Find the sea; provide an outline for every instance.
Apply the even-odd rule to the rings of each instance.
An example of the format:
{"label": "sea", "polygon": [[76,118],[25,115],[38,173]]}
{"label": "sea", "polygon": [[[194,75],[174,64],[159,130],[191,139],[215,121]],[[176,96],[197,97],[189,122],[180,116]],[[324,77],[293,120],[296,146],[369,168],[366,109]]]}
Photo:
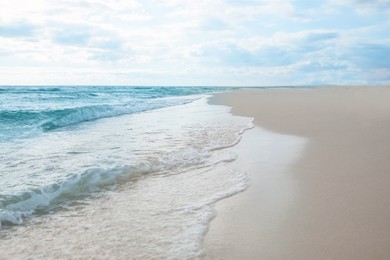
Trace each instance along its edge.
{"label": "sea", "polygon": [[217,201],[245,190],[248,186],[247,174],[231,166],[238,156],[230,148],[237,144],[245,131],[253,127],[252,118],[233,116],[229,107],[208,104],[208,100],[213,93],[233,90],[237,88],[205,87],[128,87],[92,86],[0,86],[0,259],[16,258],[21,259],[36,258],[161,259],[193,259],[203,256],[202,239],[215,212],[212,207]]}

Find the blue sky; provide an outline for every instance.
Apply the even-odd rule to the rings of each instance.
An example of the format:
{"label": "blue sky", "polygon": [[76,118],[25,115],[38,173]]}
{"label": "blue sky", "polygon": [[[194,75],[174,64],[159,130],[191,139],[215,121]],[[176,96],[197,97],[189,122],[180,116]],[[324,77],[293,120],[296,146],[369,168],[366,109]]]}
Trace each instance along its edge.
{"label": "blue sky", "polygon": [[250,86],[342,84],[390,84],[390,0],[219,0],[55,0],[0,0],[0,85],[40,84],[49,85],[230,85]]}

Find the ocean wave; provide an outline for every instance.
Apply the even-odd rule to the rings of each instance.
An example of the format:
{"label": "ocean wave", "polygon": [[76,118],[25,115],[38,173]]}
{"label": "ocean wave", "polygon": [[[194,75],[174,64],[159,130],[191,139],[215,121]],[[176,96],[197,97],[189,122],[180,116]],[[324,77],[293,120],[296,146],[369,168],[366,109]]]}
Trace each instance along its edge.
{"label": "ocean wave", "polygon": [[41,124],[40,128],[46,131],[54,130],[59,128],[84,122],[98,119],[112,117],[126,114],[130,114],[142,112],[175,105],[184,104],[192,101],[195,99],[172,100],[168,100],[164,99],[159,102],[143,102],[124,105],[103,105],[89,106],[74,108],[59,110],[51,111],[47,114],[51,117],[48,121]]}
{"label": "ocean wave", "polygon": [[82,174],[75,174],[61,181],[42,187],[15,195],[4,196],[0,197],[0,227],[2,223],[11,224],[22,224],[24,218],[40,211],[44,212],[53,209],[64,201],[74,201],[94,192],[98,191],[116,183],[119,177],[130,176],[132,171],[130,166],[122,166],[124,167],[109,169],[101,169],[97,168],[88,170]]}
{"label": "ocean wave", "polygon": [[99,105],[93,105],[80,107],[59,109],[38,111],[27,111],[23,110],[15,111],[0,111],[0,123],[3,128],[7,128],[18,127],[22,128],[33,127],[46,131],[54,130],[63,127],[74,125],[88,121],[128,114],[137,113],[160,108],[188,103],[194,101],[197,97],[189,97],[180,99],[174,98],[165,98],[150,100],[135,100],[130,103],[122,105],[109,105],[105,104]]}
{"label": "ocean wave", "polygon": [[28,93],[38,93],[45,92],[49,93],[54,92],[59,92],[63,91],[63,88],[57,87],[33,87],[29,86],[29,87],[16,86],[12,86],[8,87],[9,86],[5,86],[0,88],[0,92],[15,93],[23,94]]}
{"label": "ocean wave", "polygon": [[[53,110],[48,112],[44,112],[49,119],[45,123],[40,124],[40,128],[45,131],[48,131],[63,127],[97,119],[109,117],[136,112],[136,110],[126,106],[97,105],[98,106],[90,106],[64,109],[60,110]],[[143,111],[141,110],[137,112]]]}
{"label": "ocean wave", "polygon": [[40,112],[28,111],[21,111],[8,110],[4,111],[0,111],[0,120],[1,124],[6,125],[16,125],[20,123],[20,122],[24,122],[25,124],[30,123],[29,120],[33,120],[41,117],[41,113]]}
{"label": "ocean wave", "polygon": [[47,88],[43,87],[45,88],[36,88],[31,89],[32,91],[41,92],[58,92],[62,91],[62,89],[58,87],[45,87]]}
{"label": "ocean wave", "polygon": [[22,224],[25,218],[35,214],[42,214],[56,209],[60,209],[75,202],[103,191],[111,190],[119,185],[135,180],[140,177],[148,174],[174,172],[175,169],[184,169],[190,167],[207,167],[218,164],[222,162],[229,162],[236,159],[234,155],[229,154],[223,158],[206,163],[210,155],[208,151],[191,148],[187,148],[171,153],[163,153],[157,156],[146,158],[145,160],[134,165],[125,165],[108,169],[98,168],[91,168],[82,173],[74,174],[60,181],[14,195],[0,195],[0,228],[2,224]]}

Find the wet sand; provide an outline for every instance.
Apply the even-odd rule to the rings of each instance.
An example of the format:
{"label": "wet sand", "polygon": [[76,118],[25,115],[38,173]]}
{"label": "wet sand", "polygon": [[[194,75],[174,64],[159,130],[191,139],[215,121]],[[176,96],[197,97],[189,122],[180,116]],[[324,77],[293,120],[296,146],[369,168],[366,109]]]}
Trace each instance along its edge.
{"label": "wet sand", "polygon": [[[218,94],[211,100],[212,103],[232,106],[232,114],[254,117],[254,123],[261,128],[277,133],[304,138],[307,142],[292,164],[268,163],[257,155],[262,145],[257,141],[262,129],[255,129],[247,132],[239,146],[240,152],[238,160],[249,173],[251,178],[251,185],[245,192],[219,202],[216,207],[217,215],[210,225],[209,231],[205,238],[206,259],[390,259],[390,87],[328,87],[312,89],[278,89],[248,90]],[[279,145],[280,153],[284,148]]]}

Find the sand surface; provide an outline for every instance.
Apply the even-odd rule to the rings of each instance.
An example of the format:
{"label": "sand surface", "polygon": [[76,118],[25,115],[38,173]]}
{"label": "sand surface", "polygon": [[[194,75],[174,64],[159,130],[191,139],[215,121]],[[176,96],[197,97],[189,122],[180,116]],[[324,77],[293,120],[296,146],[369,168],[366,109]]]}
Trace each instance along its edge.
{"label": "sand surface", "polygon": [[232,114],[254,117],[254,123],[262,128],[275,132],[306,138],[307,142],[303,151],[298,153],[296,161],[287,165],[268,164],[255,153],[261,148],[257,138],[262,133],[258,128],[247,132],[239,145],[241,162],[248,171],[252,180],[251,185],[245,192],[217,203],[217,216],[211,223],[209,231],[205,238],[206,259],[390,259],[390,87],[328,87],[313,89],[277,89],[249,90],[218,94],[210,102],[232,106]]}

